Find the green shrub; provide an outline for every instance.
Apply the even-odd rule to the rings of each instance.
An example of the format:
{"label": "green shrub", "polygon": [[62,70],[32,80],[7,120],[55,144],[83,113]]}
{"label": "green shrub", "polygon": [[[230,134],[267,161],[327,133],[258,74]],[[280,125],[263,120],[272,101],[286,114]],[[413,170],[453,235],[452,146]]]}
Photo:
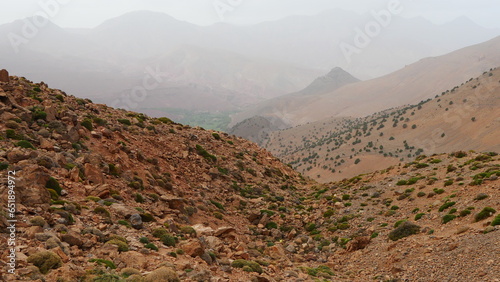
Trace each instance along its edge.
{"label": "green shrub", "polygon": [[117,121],[122,124],[130,126],[131,124],[130,120],[126,119],[118,119]]}
{"label": "green shrub", "polygon": [[211,203],[219,209],[221,210],[225,210],[224,206],[220,203],[216,201],[212,200],[210,200],[210,204]]}
{"label": "green shrub", "polygon": [[[134,268],[126,267],[121,270],[120,273],[123,277],[127,278],[133,275],[140,275],[141,273],[140,271]],[[135,281],[134,279],[133,281]]]}
{"label": "green shrub", "polygon": [[500,214],[498,214],[493,220],[491,224],[491,226],[495,226],[500,225]]}
{"label": "green shrub", "polygon": [[120,174],[119,170],[118,169],[115,164],[110,163],[109,165],[108,163],[109,173],[109,174],[115,176],[119,176]]}
{"label": "green shrub", "polygon": [[117,223],[121,225],[123,225],[129,228],[131,227],[130,223],[128,221],[124,220],[118,220],[118,221]]}
{"label": "green shrub", "polygon": [[444,182],[444,186],[446,187],[451,185],[455,182],[452,180],[448,180]]}
{"label": "green shrub", "polygon": [[482,211],[475,215],[475,221],[477,222],[485,219],[492,216],[495,212],[496,214],[496,210],[490,207],[485,207]]}
{"label": "green shrub", "polygon": [[408,183],[408,181],[406,180],[400,180],[395,184],[399,186],[407,185]]}
{"label": "green shrub", "polygon": [[97,117],[94,117],[92,121],[96,124],[100,126],[105,126],[107,123],[107,121],[101,118]]}
{"label": "green shrub", "polygon": [[253,261],[249,261],[241,259],[237,259],[232,262],[231,266],[237,268],[242,268],[242,269],[246,267],[247,271],[251,272],[255,272],[261,274],[263,271],[261,267],[257,262]]}
{"label": "green shrub", "polygon": [[330,278],[334,274],[328,266],[321,265],[316,268],[312,268],[306,267],[304,269],[307,274],[312,276],[315,277],[321,276],[326,278]]}
{"label": "green shrub", "polygon": [[134,196],[136,202],[140,203],[144,203],[144,199],[142,195],[138,193],[137,192]]}
{"label": "green shrub", "polygon": [[60,94],[57,94],[55,97],[56,99],[62,102],[64,102],[64,96]]}
{"label": "green shrub", "polygon": [[46,112],[39,110],[37,110],[32,113],[33,120],[39,120],[37,119],[46,120],[47,114]]}
{"label": "green shrub", "polygon": [[214,212],[214,214],[213,214],[215,218],[216,218],[220,220],[224,219],[223,218],[223,215],[219,212]]}
{"label": "green shrub", "polygon": [[159,121],[165,124],[170,124],[174,122],[170,119],[166,117],[161,117],[157,119],[159,120]]}
{"label": "green shrub", "polygon": [[47,182],[46,181],[45,187],[49,189],[51,189],[57,192],[58,195],[61,195],[62,189],[60,186],[60,185],[56,179],[52,177],[51,176]]}
{"label": "green shrub", "polygon": [[139,242],[144,243],[142,244],[146,244],[150,242],[148,238],[146,237],[141,237],[140,239],[139,237]]}
{"label": "green shrub", "polygon": [[180,228],[180,232],[183,234],[185,234],[196,235],[196,231],[193,227],[189,226],[184,226]]}
{"label": "green shrub", "polygon": [[394,225],[394,228],[397,228],[398,227],[403,223],[407,221],[407,219],[403,219],[403,220],[396,221]]}
{"label": "green shrub", "polygon": [[336,226],[337,229],[340,230],[346,230],[350,228],[350,227],[349,223],[345,222],[341,222],[343,223],[338,223]]}
{"label": "green shrub", "polygon": [[30,142],[25,140],[22,140],[18,142],[17,141],[16,146],[23,148],[30,149],[36,149]]}
{"label": "green shrub", "polygon": [[277,229],[278,227],[277,223],[273,222],[268,222],[265,227],[267,229]]}
{"label": "green shrub", "polygon": [[333,209],[329,209],[323,213],[323,217],[328,218],[332,216],[333,216],[334,212],[334,211]]}
{"label": "green shrub", "polygon": [[346,194],[342,195],[342,200],[345,201],[346,201],[350,199],[350,195]]}
{"label": "green shrub", "polygon": [[213,163],[217,162],[217,157],[213,155],[212,155],[205,150],[202,146],[198,145],[196,145],[196,149],[197,153],[208,161],[215,162]]}
{"label": "green shrub", "polygon": [[48,193],[49,192],[51,199],[52,200],[57,201],[59,199],[59,195],[55,190],[51,189],[47,189]]}
{"label": "green shrub", "polygon": [[9,167],[9,164],[4,162],[0,162],[0,171],[5,170]]}
{"label": "green shrub", "polygon": [[128,186],[137,190],[144,190],[143,184],[141,182],[137,181],[133,181],[129,183]]}
{"label": "green shrub", "polygon": [[442,189],[434,188],[433,191],[437,194],[441,194],[445,192],[444,189]]}
{"label": "green shrub", "polygon": [[457,216],[452,214],[448,214],[442,217],[442,223],[445,224],[449,222],[450,221],[454,220]]}
{"label": "green shrub", "polygon": [[18,140],[22,140],[25,138],[22,134],[18,134],[14,131],[16,130],[11,129],[7,129],[6,132],[6,137],[10,139]]}
{"label": "green shrub", "polygon": [[106,244],[110,244],[118,246],[118,251],[121,252],[125,252],[129,250],[129,247],[127,243],[121,240],[117,239],[112,239],[107,242],[106,243]]}
{"label": "green shrub", "polygon": [[163,236],[168,234],[168,231],[166,229],[162,228],[158,228],[154,230],[153,229],[152,235],[157,238],[159,238],[163,237]]}
{"label": "green shrub", "polygon": [[81,125],[90,131],[94,130],[93,129],[92,121],[89,119],[88,118],[84,119],[81,123]]}
{"label": "green shrub", "polygon": [[108,268],[112,269],[116,269],[116,266],[112,261],[103,259],[90,259],[89,262],[94,262],[98,264],[99,265],[103,265],[107,267]]}
{"label": "green shrub", "polygon": [[212,132],[212,137],[213,135],[214,139],[219,140],[221,140],[221,138],[219,134],[214,132],[213,134]]}
{"label": "green shrub", "polygon": [[421,191],[422,192],[418,192],[417,195],[418,197],[422,197],[426,196],[426,193]]}
{"label": "green shrub", "polygon": [[97,207],[94,209],[94,213],[98,214],[104,217],[110,218],[111,216],[110,212],[103,207]]}
{"label": "green shrub", "polygon": [[459,213],[460,217],[464,217],[472,213],[471,212],[469,209],[465,209],[467,210],[463,210]]}
{"label": "green shrub", "polygon": [[58,268],[62,266],[62,261],[60,257],[56,254],[50,251],[43,251],[32,254],[28,257],[27,261],[32,264],[39,268],[40,272],[43,274],[47,274],[50,269],[54,269]]}
{"label": "green shrub", "polygon": [[174,247],[176,244],[176,238],[169,234],[165,234],[167,235],[163,235],[160,239],[164,245]]}
{"label": "green shrub", "polygon": [[30,221],[31,225],[35,226],[39,226],[42,227],[46,225],[47,223],[43,217],[39,216],[36,216],[30,219]]}
{"label": "green shrub", "polygon": [[400,239],[406,237],[419,233],[421,227],[412,223],[408,221],[407,221],[403,223],[398,227],[389,233],[388,238],[394,241],[395,241]]}
{"label": "green shrub", "polygon": [[418,220],[422,218],[425,213],[419,213],[417,214],[416,214],[414,219],[417,221]]}
{"label": "green shrub", "polygon": [[310,232],[316,229],[316,224],[314,223],[308,223],[307,225],[306,223],[305,230],[309,232]]}
{"label": "green shrub", "polygon": [[86,201],[92,201],[97,202],[101,200],[101,198],[93,196],[88,196],[87,198],[86,196]]}
{"label": "green shrub", "polygon": [[143,222],[150,222],[155,221],[155,218],[149,213],[144,213],[140,214],[140,215]]}
{"label": "green shrub", "polygon": [[439,209],[439,212],[441,212],[450,207],[456,204],[456,202],[448,202],[444,203]]}
{"label": "green shrub", "polygon": [[410,185],[415,184],[419,180],[421,179],[417,177],[413,177],[409,179],[407,183],[407,185]]}
{"label": "green shrub", "polygon": [[158,248],[155,244],[151,243],[147,243],[146,245],[145,243],[145,248],[151,249],[157,251],[158,251]]}

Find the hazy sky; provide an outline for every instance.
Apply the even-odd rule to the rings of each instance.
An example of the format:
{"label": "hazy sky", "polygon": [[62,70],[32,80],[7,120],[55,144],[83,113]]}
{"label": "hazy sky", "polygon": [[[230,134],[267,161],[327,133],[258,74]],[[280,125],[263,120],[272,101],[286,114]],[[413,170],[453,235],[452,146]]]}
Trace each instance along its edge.
{"label": "hazy sky", "polygon": [[[43,3],[59,3],[58,12],[51,17],[52,21],[63,27],[95,27],[107,19],[121,15],[127,12],[138,10],[150,10],[164,12],[178,19],[201,25],[206,25],[222,21],[230,23],[246,24],[278,19],[289,15],[300,14],[312,15],[327,9],[340,8],[362,13],[372,10],[379,10],[386,6],[391,1],[399,1],[405,9],[401,15],[407,17],[422,16],[435,22],[442,23],[464,15],[483,26],[500,28],[500,0],[356,0],[212,0],[20,0],[0,0],[1,7],[0,14],[0,24],[6,23],[33,15],[38,12],[43,11]],[[214,6],[218,6],[221,11],[217,12]],[[223,13],[223,19],[219,16]]]}

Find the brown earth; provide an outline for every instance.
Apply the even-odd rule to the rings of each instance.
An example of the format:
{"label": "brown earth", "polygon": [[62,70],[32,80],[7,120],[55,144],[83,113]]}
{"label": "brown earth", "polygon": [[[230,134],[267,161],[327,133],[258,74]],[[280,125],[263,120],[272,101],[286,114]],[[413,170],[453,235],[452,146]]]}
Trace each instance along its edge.
{"label": "brown earth", "polygon": [[[308,180],[253,143],[229,135],[173,123],[167,119],[154,119],[141,114],[114,109],[93,103],[18,77],[11,77],[10,83],[0,83],[0,171],[5,178],[8,171],[16,171],[15,188],[17,203],[17,265],[15,274],[8,274],[6,266],[8,251],[2,243],[0,281],[336,281],[499,281],[499,249],[494,247],[498,240],[498,218],[500,189],[498,180],[500,160],[497,154],[466,153],[420,157],[417,163],[402,164],[340,182],[321,184]],[[389,239],[396,223],[405,218],[421,227],[416,234],[394,241]],[[2,213],[0,224],[2,242],[7,242],[7,214]],[[7,201],[7,185],[1,185],[2,207]],[[479,221],[473,220],[484,207],[492,207]],[[447,213],[460,216],[445,224],[441,220]],[[401,179],[412,184],[401,186]],[[402,223],[402,229],[412,224]]]}

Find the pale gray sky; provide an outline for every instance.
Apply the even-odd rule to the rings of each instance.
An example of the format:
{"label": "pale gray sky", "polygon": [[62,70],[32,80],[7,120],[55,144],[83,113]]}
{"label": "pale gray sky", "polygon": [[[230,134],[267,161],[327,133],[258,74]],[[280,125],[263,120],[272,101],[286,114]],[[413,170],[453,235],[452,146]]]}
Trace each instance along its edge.
{"label": "pale gray sky", "polygon": [[[45,9],[41,7],[46,3],[50,4],[59,3],[51,20],[61,27],[95,27],[107,19],[115,17],[131,11],[140,10],[148,10],[164,12],[178,19],[200,25],[206,25],[222,21],[213,5],[218,5],[221,9],[228,8],[224,14],[224,22],[240,24],[249,24],[269,20],[275,20],[286,16],[299,14],[312,15],[328,9],[339,8],[363,13],[372,10],[379,10],[387,5],[391,1],[399,1],[405,9],[401,15],[407,17],[422,16],[434,22],[440,23],[447,22],[464,15],[483,26],[500,28],[500,5],[498,0],[371,0],[218,0],[21,0],[0,0],[1,7],[0,14],[0,24],[11,22],[17,19],[28,17]],[[235,6],[229,9],[227,5]]]}

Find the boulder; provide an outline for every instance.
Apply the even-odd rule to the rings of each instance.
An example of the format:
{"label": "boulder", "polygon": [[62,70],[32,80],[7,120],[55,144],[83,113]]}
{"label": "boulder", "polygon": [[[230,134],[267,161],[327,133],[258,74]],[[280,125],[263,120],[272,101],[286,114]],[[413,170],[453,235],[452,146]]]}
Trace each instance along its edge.
{"label": "boulder", "polygon": [[204,250],[201,244],[198,240],[192,240],[185,242],[181,247],[181,248],[186,254],[192,256],[190,257],[194,257],[201,256],[204,252]]}
{"label": "boulder", "polygon": [[89,181],[90,182],[94,184],[103,184],[105,181],[104,176],[100,170],[89,163],[86,163],[84,166],[84,173],[87,178]]}
{"label": "boulder", "polygon": [[8,82],[6,83],[10,82],[9,74],[7,70],[3,69],[1,70],[0,71],[0,82]]}
{"label": "boulder", "polygon": [[133,214],[129,219],[130,222],[132,227],[136,229],[142,229],[143,227],[143,222],[141,216],[138,214]]}

